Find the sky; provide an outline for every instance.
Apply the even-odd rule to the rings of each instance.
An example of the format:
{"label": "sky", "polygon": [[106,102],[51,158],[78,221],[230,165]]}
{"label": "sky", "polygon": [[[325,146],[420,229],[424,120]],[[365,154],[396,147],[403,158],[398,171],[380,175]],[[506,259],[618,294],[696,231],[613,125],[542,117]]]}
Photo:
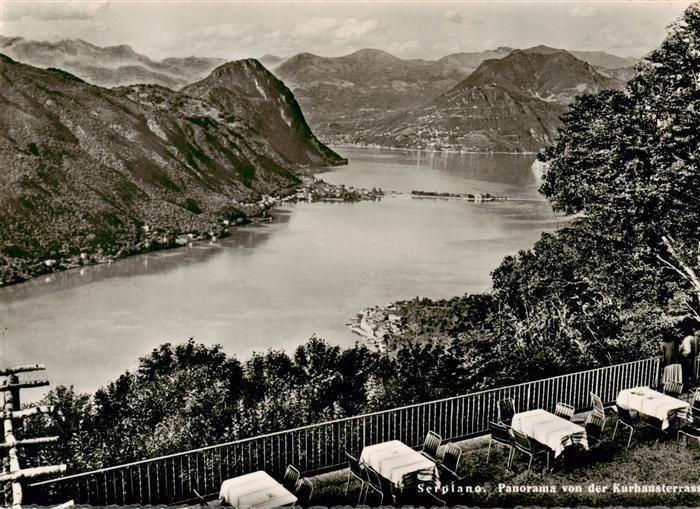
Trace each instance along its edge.
{"label": "sky", "polygon": [[607,1],[587,2],[565,1],[470,1],[452,2],[430,1],[266,1],[90,0],[52,1],[0,0],[0,34],[54,42],[58,40],[79,38],[100,46],[127,44],[139,52],[158,59],[173,56],[213,56],[232,59],[272,54],[287,57],[303,51],[326,56],[338,56],[369,47],[385,50],[400,57],[433,59],[461,51],[481,51],[502,46],[525,48],[540,44],[574,50],[600,50],[623,56],[641,57],[662,42],[668,25],[676,19],[690,2],[684,1]]}

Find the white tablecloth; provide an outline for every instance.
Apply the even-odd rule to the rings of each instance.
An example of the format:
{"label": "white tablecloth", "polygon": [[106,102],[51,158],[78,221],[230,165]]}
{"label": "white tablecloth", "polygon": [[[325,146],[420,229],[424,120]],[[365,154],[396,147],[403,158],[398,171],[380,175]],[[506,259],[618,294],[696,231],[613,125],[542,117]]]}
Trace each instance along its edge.
{"label": "white tablecloth", "polygon": [[395,440],[364,447],[359,460],[361,464],[370,466],[381,475],[392,482],[396,487],[404,487],[414,477],[417,481],[431,483],[439,488],[439,477],[437,467],[435,463],[409,447],[400,441]]}
{"label": "white tablecloth", "polygon": [[677,415],[680,417],[686,416],[690,405],[685,402],[651,389],[647,386],[643,386],[621,391],[618,395],[616,403],[622,408],[635,411],[647,416],[659,419],[662,423],[662,429],[668,428],[670,423],[670,417]]}
{"label": "white tablecloth", "polygon": [[222,484],[219,497],[232,506],[238,508],[278,507],[295,504],[298,499],[278,482],[264,471],[257,471],[252,473],[226,480]]}
{"label": "white tablecloth", "polygon": [[579,444],[586,449],[588,449],[587,437],[585,428],[553,414],[542,409],[537,409],[515,414],[512,420],[513,428],[553,450],[555,457],[559,456],[567,445]]}

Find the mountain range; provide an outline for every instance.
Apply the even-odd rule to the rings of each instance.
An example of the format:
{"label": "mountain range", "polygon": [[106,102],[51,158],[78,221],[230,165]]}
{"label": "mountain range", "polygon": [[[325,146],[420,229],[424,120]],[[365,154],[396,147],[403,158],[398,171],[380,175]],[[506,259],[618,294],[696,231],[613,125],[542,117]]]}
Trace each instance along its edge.
{"label": "mountain range", "polygon": [[245,218],[248,204],[254,204],[265,194],[285,193],[295,187],[308,167],[338,164],[345,161],[317,140],[305,122],[301,110],[288,88],[255,60],[228,62],[188,88],[189,95],[158,85],[133,85],[109,89],[96,86],[62,70],[32,67],[0,55],[0,186],[0,210],[2,282],[18,281],[61,259],[98,259],[173,244],[179,235],[219,231],[221,223]]}
{"label": "mountain range", "polygon": [[514,50],[504,58],[486,60],[465,79],[427,104],[396,114],[386,116],[355,135],[357,142],[387,146],[475,151],[520,152],[533,151],[552,143],[560,124],[560,117],[577,94],[596,93],[602,90],[623,88],[624,83],[580,60],[567,51],[535,46],[527,50]]}
{"label": "mountain range", "polygon": [[[542,46],[524,50],[525,55],[539,55],[528,59],[521,58],[523,51],[503,46],[491,51],[452,54],[437,60],[403,60],[380,50],[363,50],[341,57],[322,57],[305,53],[283,60],[275,60],[271,68],[293,91],[305,112],[309,122],[322,139],[334,143],[358,143],[411,148],[439,147],[463,150],[499,150],[512,151],[535,150],[549,143],[559,124],[558,118],[576,93],[592,92],[605,88],[620,88],[631,75],[633,61],[602,52],[574,52]],[[489,80],[504,86],[509,92],[479,94],[475,87],[483,89]],[[454,101],[466,101],[459,112]],[[463,130],[452,137],[446,131]],[[473,129],[473,136],[465,136],[465,131]],[[536,129],[533,135],[526,134],[530,128]],[[468,90],[477,94],[470,100]],[[464,91],[458,99],[455,90]],[[533,75],[539,78],[531,83]],[[466,115],[461,121],[458,115]],[[474,82],[468,80],[476,75]]]}
{"label": "mountain range", "polygon": [[[487,51],[453,53],[437,60],[402,59],[381,50],[365,49],[341,57],[327,57],[303,53],[286,58],[265,54],[259,61],[287,85],[298,101],[311,128],[324,141],[337,144],[374,144],[397,147],[516,152],[537,150],[551,142],[559,125],[559,118],[576,94],[621,87],[633,74],[634,60],[602,52],[570,51],[544,46],[538,46],[524,50],[502,47]],[[216,67],[224,63],[221,59],[200,57],[172,58],[155,61],[125,45],[101,47],[79,40],[67,40],[54,43],[30,41],[20,38],[1,38],[0,44],[5,52],[14,59],[40,67],[61,68],[95,84],[108,87],[141,83],[157,84],[201,98],[201,81]],[[234,110],[241,107],[240,102],[216,93],[207,93],[207,100]],[[239,91],[248,97],[247,105],[259,101],[267,110],[273,106],[260,97],[256,90]],[[264,121],[255,127],[271,139],[288,131],[273,132]],[[295,133],[304,137],[309,133]]]}
{"label": "mountain range", "polygon": [[176,89],[204,78],[216,67],[224,63],[225,59],[192,57],[180,58],[168,58],[161,61],[155,61],[144,55],[136,52],[128,45],[100,47],[79,39],[63,40],[55,43],[26,40],[20,37],[0,37],[0,51],[16,61],[43,68],[58,68],[71,73],[88,82],[106,87],[137,84],[158,84],[169,88]]}
{"label": "mountain range", "polygon": [[[480,57],[476,55],[458,54],[437,61],[413,59],[409,60],[401,59],[381,50],[364,49],[342,57],[323,57],[306,53],[299,54],[277,63],[272,69],[294,92],[314,129],[324,138],[336,141],[357,131],[386,115],[418,106],[446,91],[472,72]],[[501,57],[508,54],[507,49],[500,49],[493,52],[488,52],[488,56]]]}

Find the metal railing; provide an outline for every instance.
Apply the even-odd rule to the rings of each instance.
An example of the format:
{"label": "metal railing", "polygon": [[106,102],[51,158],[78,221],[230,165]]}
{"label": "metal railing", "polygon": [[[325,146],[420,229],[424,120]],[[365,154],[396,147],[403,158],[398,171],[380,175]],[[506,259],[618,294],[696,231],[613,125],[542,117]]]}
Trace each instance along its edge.
{"label": "metal railing", "polygon": [[514,398],[518,411],[541,408],[552,411],[558,401],[565,402],[580,410],[590,406],[590,391],[596,392],[605,402],[613,402],[620,390],[642,385],[656,385],[659,376],[660,358],[651,358],[595,369],[433,401],[316,424],[170,455],[30,484],[31,499],[26,502],[44,505],[72,499],[78,504],[105,505],[122,505],[173,504],[194,500],[196,491],[203,495],[217,494],[222,480],[262,469],[274,476],[280,476],[288,464],[296,465],[305,475],[346,468],[345,450],[358,454],[367,445],[397,439],[412,447],[419,447],[429,429],[435,431],[446,440],[454,441],[486,432],[489,421],[496,419],[496,402],[503,398]]}

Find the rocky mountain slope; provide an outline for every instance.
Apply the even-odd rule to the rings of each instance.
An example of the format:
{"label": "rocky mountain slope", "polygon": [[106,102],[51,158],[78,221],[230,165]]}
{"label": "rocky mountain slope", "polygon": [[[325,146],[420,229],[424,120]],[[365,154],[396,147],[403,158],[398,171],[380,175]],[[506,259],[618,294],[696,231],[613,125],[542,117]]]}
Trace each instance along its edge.
{"label": "rocky mountain slope", "polygon": [[560,123],[559,118],[577,94],[592,93],[605,89],[622,88],[622,82],[602,73],[564,50],[538,47],[527,50],[514,50],[505,58],[484,61],[471,75],[448,91],[426,105],[383,119],[358,135],[359,142],[389,146],[447,149],[474,151],[534,151],[552,142]]}
{"label": "rocky mountain slope", "polygon": [[638,60],[630,57],[621,57],[606,52],[598,51],[579,51],[569,50],[570,53],[577,58],[594,66],[607,69],[615,69],[632,68],[637,64]]}
{"label": "rocky mountain slope", "polygon": [[404,60],[381,50],[365,49],[340,57],[323,57],[307,53],[298,54],[275,65],[273,72],[291,88],[301,105],[310,123],[323,139],[336,142],[351,141],[354,132],[389,114],[415,107],[449,89],[470,73],[482,60],[499,52],[490,52],[470,54],[457,54],[437,61],[425,60]]}
{"label": "rocky mountain slope", "polygon": [[513,51],[513,48],[507,47],[499,47],[494,50],[488,50],[480,52],[461,52],[448,55],[439,59],[437,62],[445,68],[454,70],[465,77],[472,73],[483,61],[491,59],[499,59],[505,57]]}
{"label": "rocky mountain slope", "polygon": [[[367,132],[382,131],[396,119],[412,118],[409,111],[420,108],[457,85],[479,68],[485,73],[490,67],[480,68],[483,63],[507,58],[515,49],[500,47],[491,51],[454,53],[437,60],[403,60],[383,51],[366,49],[341,57],[323,57],[305,53],[281,61],[270,59],[271,68],[293,91],[305,111],[310,124],[322,139],[336,143],[397,143],[392,136],[366,136]],[[570,65],[575,61],[587,67],[574,72],[572,79],[581,78],[580,82],[570,84],[569,91],[563,82],[559,91],[568,103],[576,91],[576,86],[581,85],[581,92],[595,89],[602,83],[603,88],[616,85],[630,76],[630,61],[604,52],[575,52],[580,58],[560,49],[539,46],[526,50],[526,54],[559,55],[530,65],[530,71],[540,64],[553,67],[540,70],[551,79],[558,65]],[[540,130],[538,144],[553,133],[548,124]],[[507,60],[501,71],[508,72],[506,68],[516,62]],[[541,99],[563,103],[558,99],[544,95]],[[562,109],[557,106],[552,108],[554,116],[560,114]],[[566,54],[571,62],[556,61]],[[539,92],[550,94],[545,83]],[[469,147],[485,147],[484,143],[479,142]],[[496,101],[509,99],[495,96],[490,99]],[[534,148],[536,144],[527,143],[527,147]],[[521,150],[523,146],[516,146],[512,150]],[[548,109],[546,105],[534,109]],[[608,64],[612,69],[602,68]],[[498,108],[507,105],[494,105]]]}
{"label": "rocky mountain slope", "polygon": [[142,83],[151,84],[158,84],[175,89],[203,78],[216,67],[225,62],[224,59],[191,57],[183,58],[168,58],[162,61],[155,61],[144,55],[137,53],[128,45],[100,47],[79,39],[71,40],[64,40],[54,43],[25,40],[21,37],[9,38],[0,36],[0,51],[17,61],[38,67],[49,68],[58,68],[71,73],[91,83],[107,87]]}
{"label": "rocky mountain slope", "polygon": [[[236,222],[252,210],[264,194],[288,193],[299,181],[297,172],[308,166],[337,164],[341,158],[314,139],[292,95],[258,63],[248,61],[225,64],[191,90],[204,97],[212,97],[214,103],[151,84],[107,89],[87,83],[64,71],[39,69],[0,56],[0,227],[3,232],[0,245],[2,283],[21,280],[57,265],[79,264],[180,243],[184,237],[222,231],[221,223]],[[277,133],[269,141],[260,127],[262,111],[281,120],[269,124]],[[250,97],[253,89],[259,97]]]}
{"label": "rocky mountain slope", "polygon": [[319,165],[341,161],[337,155],[317,140],[305,120],[304,115],[292,92],[278,79],[271,74],[261,63],[254,59],[246,59],[227,63],[214,70],[208,77],[199,82],[183,88],[182,93],[202,99],[223,111],[232,112],[245,119],[247,125],[263,136],[277,153],[290,162],[312,165]]}

